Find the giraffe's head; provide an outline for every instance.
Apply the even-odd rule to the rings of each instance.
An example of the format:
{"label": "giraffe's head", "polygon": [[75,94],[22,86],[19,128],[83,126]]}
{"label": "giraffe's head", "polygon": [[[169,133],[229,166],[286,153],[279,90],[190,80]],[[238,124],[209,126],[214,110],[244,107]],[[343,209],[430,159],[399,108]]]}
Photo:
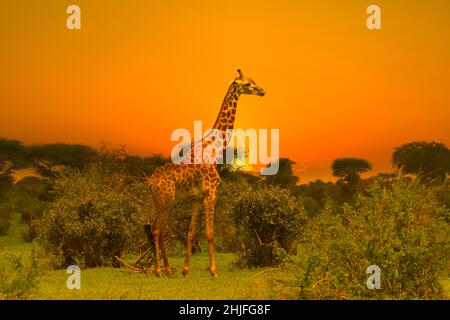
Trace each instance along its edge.
{"label": "giraffe's head", "polygon": [[263,96],[265,95],[265,91],[261,87],[257,86],[255,82],[250,78],[243,75],[242,71],[239,69],[237,70],[238,74],[238,75],[233,82],[237,87],[237,91],[238,90],[240,94],[245,94]]}

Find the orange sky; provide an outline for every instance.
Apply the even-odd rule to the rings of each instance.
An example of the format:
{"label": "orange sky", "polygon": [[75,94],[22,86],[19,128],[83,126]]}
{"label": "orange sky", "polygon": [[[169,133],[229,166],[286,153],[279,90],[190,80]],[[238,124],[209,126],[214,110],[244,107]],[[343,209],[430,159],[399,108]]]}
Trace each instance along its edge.
{"label": "orange sky", "polygon": [[[95,145],[102,141],[126,145],[129,152],[144,155],[155,153],[169,154],[175,143],[170,141],[170,133],[176,128],[192,128],[194,120],[203,120],[206,127],[213,124],[228,85],[239,67],[267,91],[264,98],[243,96],[240,100],[235,128],[280,128],[280,155],[296,160],[301,181],[319,178],[330,179],[330,163],[337,157],[352,156],[365,158],[372,162],[376,172],[390,170],[389,158],[394,147],[412,140],[438,140],[450,145],[449,121],[450,117],[450,0],[392,1],[370,0],[321,1],[187,0],[79,1],[47,0],[0,0],[0,137],[16,138],[28,143],[65,142]],[[382,30],[369,31],[366,27],[366,7],[374,3],[380,5],[382,12]],[[66,29],[66,6],[78,3],[82,13],[82,29],[73,31]]]}

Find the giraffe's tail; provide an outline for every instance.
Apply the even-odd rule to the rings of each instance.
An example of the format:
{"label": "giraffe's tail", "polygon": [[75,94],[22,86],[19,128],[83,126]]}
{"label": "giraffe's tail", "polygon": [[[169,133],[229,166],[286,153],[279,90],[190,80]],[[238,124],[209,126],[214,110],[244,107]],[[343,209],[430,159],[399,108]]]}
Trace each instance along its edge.
{"label": "giraffe's tail", "polygon": [[146,224],[145,223],[144,228],[147,238],[148,242],[151,249],[155,258],[156,253],[155,251],[155,247],[151,230],[151,226],[150,224]]}

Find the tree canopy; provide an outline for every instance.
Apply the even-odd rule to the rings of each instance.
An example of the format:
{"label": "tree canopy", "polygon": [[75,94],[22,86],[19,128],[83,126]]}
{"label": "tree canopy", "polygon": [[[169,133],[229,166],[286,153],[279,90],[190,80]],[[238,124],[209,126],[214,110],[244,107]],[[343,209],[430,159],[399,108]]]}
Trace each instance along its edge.
{"label": "tree canopy", "polygon": [[0,173],[1,173],[11,168],[14,164],[14,163],[19,161],[23,155],[24,146],[20,141],[7,139],[0,139]]}
{"label": "tree canopy", "polygon": [[342,178],[349,183],[354,183],[360,180],[360,173],[368,172],[368,171],[372,170],[372,166],[367,160],[358,158],[339,158],[334,160],[332,164],[332,170],[334,176]]}
{"label": "tree canopy", "polygon": [[403,173],[416,174],[426,181],[437,180],[441,182],[445,180],[446,176],[450,171],[450,151],[443,143],[435,142],[429,142],[422,141],[418,142],[413,142],[401,145],[394,150],[392,157],[392,162],[394,166],[402,170]]}
{"label": "tree canopy", "polygon": [[62,166],[82,169],[86,164],[93,151],[90,147],[78,144],[72,144],[59,143],[53,144],[34,145],[27,147],[27,156],[30,161],[37,172],[43,176],[49,177],[54,175],[58,166]]}
{"label": "tree canopy", "polygon": [[4,196],[7,191],[11,189],[14,181],[12,174],[13,169],[17,168],[22,161],[24,147],[20,141],[7,139],[0,139],[0,197]]}

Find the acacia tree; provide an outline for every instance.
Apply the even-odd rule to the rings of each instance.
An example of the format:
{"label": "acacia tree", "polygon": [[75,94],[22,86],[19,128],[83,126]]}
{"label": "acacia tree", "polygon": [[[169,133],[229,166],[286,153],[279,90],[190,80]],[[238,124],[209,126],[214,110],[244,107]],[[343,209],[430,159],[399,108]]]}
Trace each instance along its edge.
{"label": "acacia tree", "polygon": [[404,173],[416,174],[420,177],[422,181],[430,182],[433,181],[443,182],[450,171],[450,151],[443,143],[419,141],[421,142],[413,142],[401,145],[394,150],[392,157],[392,164]]}
{"label": "acacia tree", "polygon": [[60,166],[81,169],[86,166],[93,150],[88,146],[77,144],[72,144],[59,143],[53,144],[34,145],[27,147],[27,156],[32,165],[41,176],[48,177],[53,177]]}
{"label": "acacia tree", "polygon": [[340,158],[333,161],[332,166],[333,175],[340,178],[353,185],[360,181],[360,173],[368,172],[368,171],[372,170],[372,166],[367,160],[358,158]]}

